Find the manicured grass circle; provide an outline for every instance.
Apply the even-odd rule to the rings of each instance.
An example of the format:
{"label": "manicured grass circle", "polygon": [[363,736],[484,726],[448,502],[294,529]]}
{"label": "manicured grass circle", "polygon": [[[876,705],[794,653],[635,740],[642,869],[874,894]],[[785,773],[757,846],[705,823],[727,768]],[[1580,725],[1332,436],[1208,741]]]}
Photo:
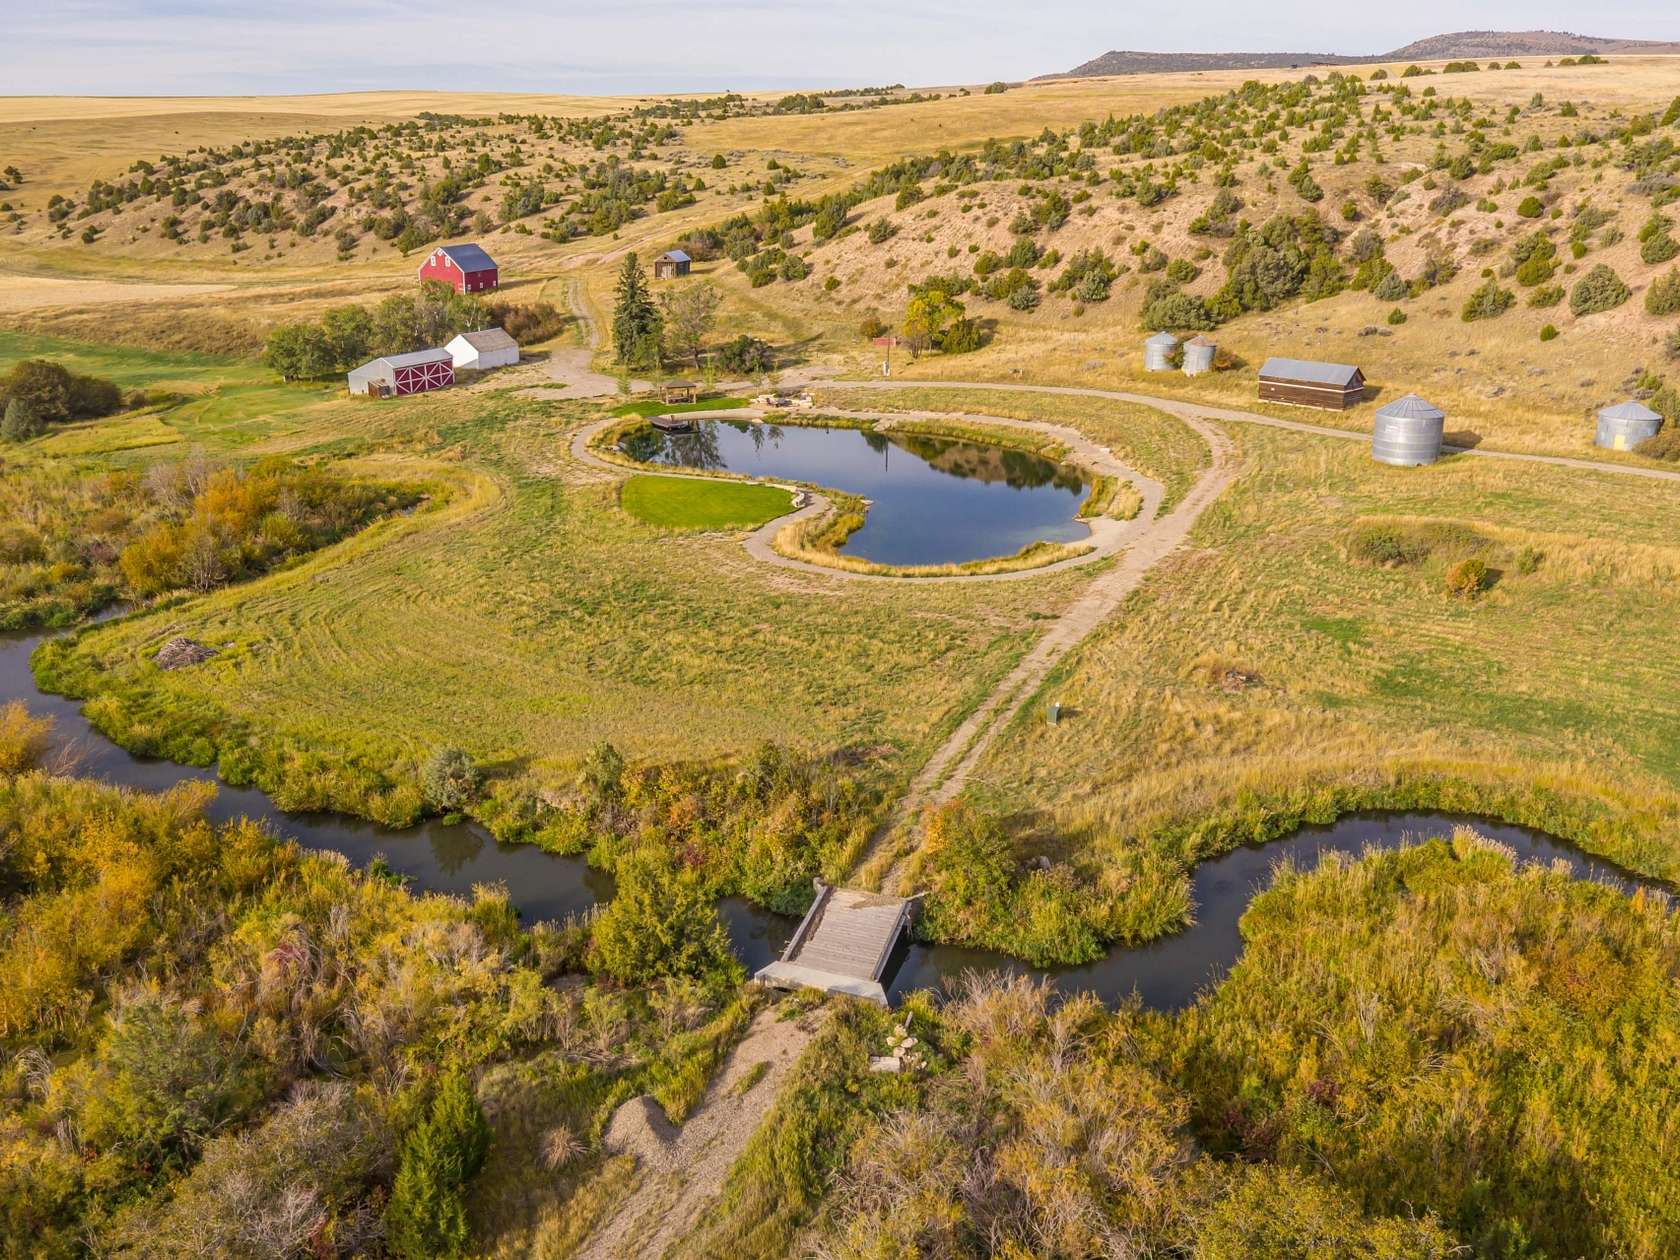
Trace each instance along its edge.
{"label": "manicured grass circle", "polygon": [[705,530],[709,529],[754,528],[790,511],[791,498],[788,492],[777,487],[720,480],[712,481],[638,475],[623,484],[619,501],[626,512],[649,524],[666,528]]}

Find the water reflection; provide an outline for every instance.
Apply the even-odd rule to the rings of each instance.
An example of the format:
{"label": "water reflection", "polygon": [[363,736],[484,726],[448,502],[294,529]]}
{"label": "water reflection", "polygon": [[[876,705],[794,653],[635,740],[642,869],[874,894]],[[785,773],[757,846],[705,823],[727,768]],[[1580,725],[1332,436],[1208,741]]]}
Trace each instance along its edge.
{"label": "water reflection", "polygon": [[871,503],[864,524],[842,546],[847,555],[890,565],[951,564],[1013,554],[1035,542],[1076,542],[1089,536],[1089,528],[1075,518],[1090,487],[1077,469],[1023,451],[922,435],[875,432],[857,429],[775,425],[726,420],[704,420],[689,433],[664,433],[644,425],[620,439],[622,452],[642,462],[819,484],[862,497]]}

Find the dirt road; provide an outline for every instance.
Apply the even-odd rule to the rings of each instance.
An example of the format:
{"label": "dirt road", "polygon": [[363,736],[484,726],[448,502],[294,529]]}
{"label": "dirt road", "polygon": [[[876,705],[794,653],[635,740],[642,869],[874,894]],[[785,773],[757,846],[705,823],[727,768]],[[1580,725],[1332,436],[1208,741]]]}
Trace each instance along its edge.
{"label": "dirt road", "polygon": [[708,1089],[703,1100],[657,1160],[644,1160],[637,1187],[593,1234],[577,1260],[619,1260],[630,1255],[656,1260],[693,1229],[705,1207],[714,1199],[817,1028],[818,1013],[786,1021],[775,1004],[759,1013]]}

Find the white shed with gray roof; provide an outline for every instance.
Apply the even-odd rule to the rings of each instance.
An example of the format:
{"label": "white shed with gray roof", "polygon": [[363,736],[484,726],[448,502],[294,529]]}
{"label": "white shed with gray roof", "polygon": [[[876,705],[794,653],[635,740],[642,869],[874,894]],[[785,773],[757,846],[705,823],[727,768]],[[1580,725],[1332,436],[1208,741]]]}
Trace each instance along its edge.
{"label": "white shed with gray roof", "polygon": [[518,343],[499,326],[479,331],[462,333],[449,342],[445,348],[452,355],[454,370],[481,370],[517,364],[520,356]]}

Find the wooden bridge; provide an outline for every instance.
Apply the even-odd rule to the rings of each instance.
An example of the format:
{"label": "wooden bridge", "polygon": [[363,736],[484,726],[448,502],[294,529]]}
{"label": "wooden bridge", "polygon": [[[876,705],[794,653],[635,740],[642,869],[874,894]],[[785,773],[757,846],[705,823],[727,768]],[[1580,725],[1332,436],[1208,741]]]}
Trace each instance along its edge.
{"label": "wooden bridge", "polygon": [[811,987],[865,998],[887,1006],[884,975],[895,949],[908,933],[916,899],[903,899],[865,891],[835,888],[816,880],[817,897],[778,960],[759,970],[757,980],[781,988]]}

